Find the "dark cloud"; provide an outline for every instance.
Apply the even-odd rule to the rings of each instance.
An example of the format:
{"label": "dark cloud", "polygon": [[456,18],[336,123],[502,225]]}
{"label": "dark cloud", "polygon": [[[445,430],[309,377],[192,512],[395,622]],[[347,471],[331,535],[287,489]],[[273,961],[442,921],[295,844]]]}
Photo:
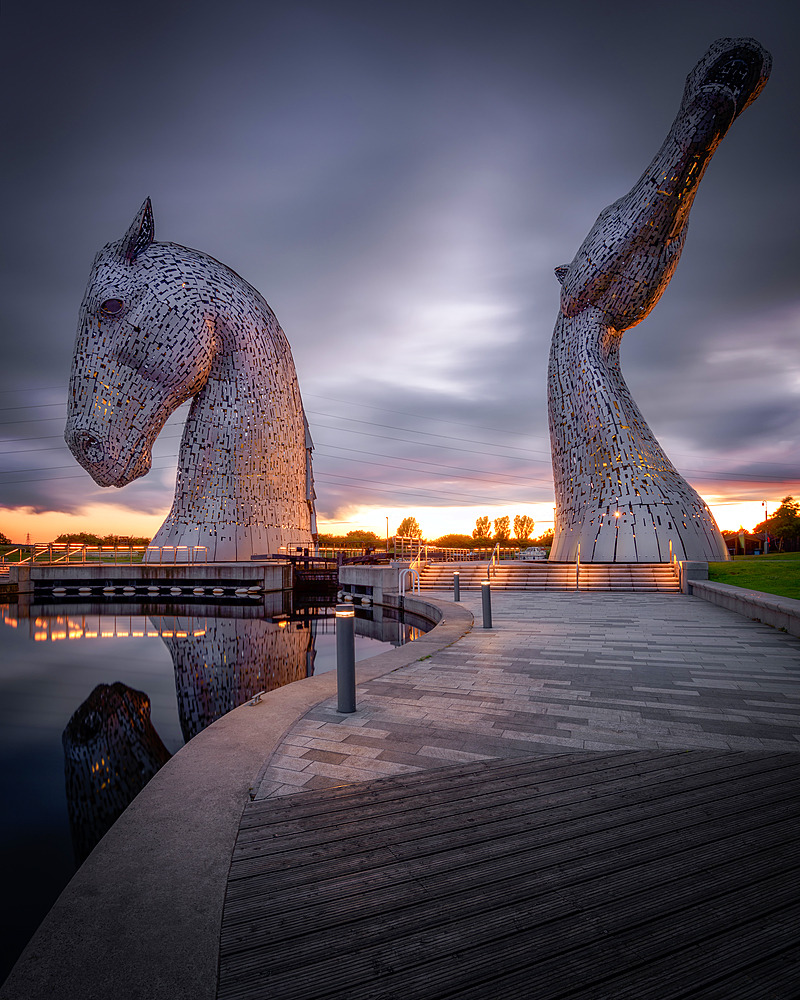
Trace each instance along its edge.
{"label": "dark cloud", "polygon": [[[559,293],[551,268],[571,259],[600,210],[630,188],[659,146],[679,104],[685,76],[714,37],[754,35],[774,53],[774,73],[762,97],[734,126],[714,158],[695,202],[686,250],[674,280],[651,317],[624,337],[623,370],[651,425],[680,466],[684,455],[719,474],[750,470],[757,444],[771,461],[800,466],[794,426],[797,410],[798,225],[796,95],[800,89],[797,9],[789,4],[675,2],[668,9],[642,3],[545,5],[501,1],[490,6],[460,3],[160,3],[146,1],[131,7],[103,3],[6,5],[5,114],[3,292],[3,371],[0,406],[64,399],[78,309],[93,253],[122,234],[147,193],[155,202],[157,237],[200,248],[234,267],[265,294],[290,337],[317,444],[320,510],[331,513],[357,502],[385,504],[409,495],[450,504],[449,495],[548,499],[545,372]],[[154,466],[166,466],[121,492],[98,490],[58,444],[59,423],[14,424],[0,411],[3,458],[0,503],[69,511],[99,500],[150,512],[170,502],[175,441],[161,440]]]}

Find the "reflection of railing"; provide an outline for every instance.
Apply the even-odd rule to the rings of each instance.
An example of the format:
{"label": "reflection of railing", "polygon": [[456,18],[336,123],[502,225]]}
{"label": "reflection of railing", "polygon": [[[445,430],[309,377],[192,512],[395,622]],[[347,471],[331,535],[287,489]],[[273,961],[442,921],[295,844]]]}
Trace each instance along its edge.
{"label": "reflection of railing", "polygon": [[147,563],[167,564],[174,565],[180,563],[194,564],[199,562],[208,563],[208,548],[204,546],[180,546],[148,546],[144,558]]}
{"label": "reflection of railing", "polygon": [[[30,621],[30,637],[36,641],[52,641],[101,638],[142,638],[146,637],[186,639],[207,635],[207,618],[160,616],[156,617],[121,615],[69,615],[40,616]],[[13,627],[18,627],[18,620],[3,615],[4,623]]]}

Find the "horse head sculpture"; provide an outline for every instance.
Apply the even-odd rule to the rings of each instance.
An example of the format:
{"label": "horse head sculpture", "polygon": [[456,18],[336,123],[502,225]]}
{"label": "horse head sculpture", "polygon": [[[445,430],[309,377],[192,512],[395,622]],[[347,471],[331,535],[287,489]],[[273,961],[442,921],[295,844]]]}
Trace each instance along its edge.
{"label": "horse head sculpture", "polygon": [[193,399],[180,447],[175,496],[170,513],[151,544],[152,554],[161,546],[204,546],[210,560],[248,560],[251,555],[311,544],[316,532],[310,439],[288,341],[264,298],[236,273],[208,255],[176,244],[156,242],[152,209],[148,198],[122,240],[105,246],[95,258],[81,309],[71,375],[65,438],[72,453],[99,485],[122,487],[150,471],[153,443],[170,415],[184,400]]}
{"label": "horse head sculpture", "polygon": [[641,321],[654,307],[673,275],[685,241],[691,205],[710,159],[735,118],[758,97],[769,76],[771,57],[754,39],[716,40],[688,77],[681,105],[665,141],[645,173],[629,193],[602,212],[571,263],[555,269],[561,285],[561,307],[553,336],[548,377],[548,403],[557,513],[551,560],[614,562],[656,562],[670,559],[727,560],[727,548],[706,503],[682,478],[658,444],[631,395],[619,368],[619,350],[622,333]]}

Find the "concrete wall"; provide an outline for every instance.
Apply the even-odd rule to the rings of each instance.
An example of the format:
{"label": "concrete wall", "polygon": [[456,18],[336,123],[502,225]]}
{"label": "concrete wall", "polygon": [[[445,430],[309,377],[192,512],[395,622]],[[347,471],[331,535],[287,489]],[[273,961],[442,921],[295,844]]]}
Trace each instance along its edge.
{"label": "concrete wall", "polygon": [[366,596],[371,596],[375,603],[385,603],[384,597],[388,594],[398,594],[399,569],[395,566],[354,566],[341,566],[339,573],[339,582],[342,587],[366,587]]}
{"label": "concrete wall", "polygon": [[790,634],[800,637],[800,601],[707,580],[691,580],[689,584],[689,594],[777,628],[786,630]]}
{"label": "concrete wall", "polygon": [[204,563],[167,565],[161,564],[114,564],[11,565],[8,582],[12,587],[16,584],[18,593],[29,593],[45,584],[73,586],[90,586],[107,582],[111,585],[143,585],[173,582],[178,586],[205,582],[209,585],[226,585],[227,580],[261,586],[264,591],[278,591],[292,588],[292,566],[282,563],[248,563]]}

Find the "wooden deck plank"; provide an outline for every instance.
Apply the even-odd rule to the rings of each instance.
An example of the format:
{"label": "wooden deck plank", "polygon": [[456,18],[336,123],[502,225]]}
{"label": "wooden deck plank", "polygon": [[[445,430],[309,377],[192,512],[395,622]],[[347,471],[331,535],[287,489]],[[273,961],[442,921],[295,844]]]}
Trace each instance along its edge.
{"label": "wooden deck plank", "polygon": [[589,795],[595,800],[617,792],[621,786],[631,790],[644,785],[652,790],[654,796],[672,794],[667,783],[700,786],[725,783],[726,767],[736,767],[739,774],[791,767],[791,755],[775,760],[761,758],[743,763],[726,764],[702,754],[681,766],[646,769],[638,766],[626,771],[599,772],[594,781],[591,773],[577,773],[573,782],[568,774],[543,782],[508,776],[498,783],[497,790],[486,789],[482,795],[475,796],[471,785],[456,784],[427,797],[404,799],[399,808],[378,808],[368,799],[358,810],[358,821],[354,822],[352,809],[327,821],[323,813],[284,825],[280,822],[266,822],[256,829],[242,830],[234,854],[234,863],[289,849],[298,850],[306,842],[340,841],[349,835],[365,835],[373,827],[382,829],[388,816],[393,814],[395,823],[408,824],[407,836],[413,836],[412,826],[425,822],[431,813],[442,819],[450,811],[479,813],[489,811],[498,816],[502,807],[509,806],[509,815],[515,815],[527,808],[533,812],[549,808],[560,802],[581,802]]}
{"label": "wooden deck plank", "polygon": [[[391,878],[391,870],[384,875],[382,869],[408,865],[416,878],[454,878],[452,872],[470,866],[493,867],[495,873],[523,866],[534,853],[539,862],[557,863],[576,850],[583,851],[586,858],[620,848],[624,843],[648,846],[650,841],[666,834],[684,835],[688,839],[692,838],[696,826],[709,824],[722,837],[725,833],[725,820],[747,818],[757,830],[759,824],[785,818],[798,822],[798,795],[790,785],[778,801],[768,801],[767,792],[755,806],[750,792],[726,800],[713,818],[696,809],[675,812],[673,828],[663,829],[658,818],[646,817],[626,826],[624,838],[620,836],[619,827],[602,814],[592,817],[592,824],[576,821],[562,825],[557,822],[538,830],[525,830],[520,834],[493,840],[478,840],[456,852],[445,848],[432,854],[398,858],[396,849],[388,847],[362,855],[328,858],[323,851],[316,860],[325,862],[321,867],[312,863],[294,868],[279,868],[249,881],[253,891],[279,892],[335,878],[341,885],[347,878]],[[769,789],[769,795],[773,800],[781,791]],[[236,883],[229,883],[229,891],[235,891]]]}
{"label": "wooden deck plank", "polygon": [[[415,1000],[472,1000],[480,997],[669,998],[698,996],[729,979],[733,996],[778,997],[795,985],[796,963],[790,958],[800,929],[800,862],[794,848],[800,828],[800,755],[709,754],[693,750],[671,778],[659,768],[606,768],[610,754],[593,757],[597,786],[586,785],[586,755],[574,755],[576,788],[569,790],[569,760],[554,765],[550,793],[532,797],[526,770],[536,773],[542,758],[489,769],[458,769],[448,790],[447,773],[437,769],[431,790],[418,780],[410,786],[426,797],[422,823],[411,798],[398,815],[389,797],[377,807],[367,788],[362,789],[366,826],[359,831],[358,795],[348,791],[350,819],[333,826],[335,841],[324,827],[324,814],[312,808],[277,851],[262,857],[241,856],[234,862],[222,924],[219,1000],[242,1000],[246,997],[370,1000],[383,996]],[[493,773],[499,787],[476,796],[470,786],[473,775]],[[512,792],[515,773],[521,778],[517,812]]]}
{"label": "wooden deck plank", "polygon": [[[429,805],[438,807],[444,799],[458,797],[459,801],[472,801],[479,807],[491,800],[500,801],[505,792],[509,800],[520,799],[522,789],[529,789],[536,794],[555,791],[566,782],[570,788],[591,787],[598,793],[612,780],[627,780],[632,775],[652,775],[651,780],[658,780],[659,771],[668,776],[699,772],[726,765],[718,753],[683,761],[679,756],[630,761],[618,756],[611,761],[576,763],[574,771],[567,762],[558,768],[539,769],[534,761],[499,772],[480,775],[460,775],[449,780],[444,778],[431,785],[418,787],[401,796],[377,798],[372,792],[367,798],[349,796],[344,804],[329,809],[286,814],[282,811],[260,810],[255,814],[254,804],[246,806],[237,843],[237,852],[247,851],[247,845],[258,843],[263,828],[268,828],[271,836],[282,831],[293,834],[300,829],[330,831],[350,822],[352,805],[356,802],[361,820],[373,815],[380,816],[412,809],[418,811]],[[294,799],[311,798],[304,795],[296,795]]]}
{"label": "wooden deck plank", "polygon": [[[566,788],[557,796],[526,797],[502,810],[452,810],[446,800],[440,817],[429,814],[421,819],[412,809],[405,824],[393,816],[390,823],[366,819],[362,828],[355,820],[348,824],[347,836],[341,827],[337,829],[338,837],[333,837],[322,829],[322,838],[313,830],[284,841],[279,853],[255,851],[235,854],[231,870],[231,879],[284,869],[289,862],[286,855],[294,853],[297,866],[315,863],[317,849],[325,848],[326,859],[330,862],[339,857],[352,857],[363,851],[373,851],[391,844],[397,857],[451,849],[455,839],[464,845],[472,840],[505,837],[533,826],[543,830],[555,823],[561,826],[594,818],[602,825],[621,825],[634,821],[646,805],[652,815],[660,810],[666,817],[672,810],[673,795],[679,791],[684,807],[733,795],[730,785],[712,771],[695,775],[691,787],[687,778],[657,783],[640,782],[632,775],[627,791],[616,793],[612,807],[600,793],[588,798],[580,788],[573,794]],[[737,793],[740,797],[752,786],[759,787],[764,772],[763,761],[743,763],[737,779]],[[778,795],[783,788],[789,798],[795,779],[790,766],[773,769],[775,775],[772,786]],[[400,829],[404,832],[402,841],[397,837]]]}
{"label": "wooden deck plank", "polygon": [[[231,971],[237,964],[234,952],[240,949],[275,949],[281,940],[296,940],[310,924],[315,927],[314,939],[300,948],[307,960],[354,943],[364,946],[395,939],[404,934],[457,920],[467,914],[484,914],[489,926],[493,912],[517,905],[536,905],[539,920],[554,919],[576,908],[582,912],[600,907],[612,914],[603,925],[609,928],[615,904],[623,914],[652,912],[652,893],[658,893],[662,911],[679,909],[702,898],[710,899],[737,879],[741,886],[757,884],[775,871],[788,878],[797,853],[793,839],[756,855],[742,857],[741,847],[720,860],[712,857],[710,850],[702,860],[676,867],[663,857],[633,868],[623,866],[616,872],[585,876],[581,865],[530,873],[488,884],[478,879],[459,892],[436,896],[424,890],[428,887],[410,881],[393,886],[388,892],[367,892],[357,898],[357,919],[352,898],[340,898],[333,894],[284,913],[278,921],[270,909],[268,918],[258,921],[258,905],[251,905],[247,919],[227,924],[223,940]],[[800,884],[800,873],[795,871],[790,875]]]}
{"label": "wooden deck plank", "polygon": [[[504,775],[532,781],[547,780],[560,774],[578,774],[585,770],[592,774],[620,767],[630,767],[639,763],[642,767],[657,769],[662,766],[669,766],[669,761],[685,755],[686,751],[657,750],[592,753],[568,753],[492,759],[461,765],[447,766],[375,779],[366,785],[355,783],[318,791],[313,796],[296,794],[248,802],[242,821],[242,831],[282,816],[286,821],[318,815],[328,817],[347,810],[355,803],[361,808],[366,800],[375,804],[411,799],[451,788],[459,778],[469,778],[471,785],[476,791],[485,785],[489,788]],[[730,757],[730,751],[709,750],[708,755]]]}
{"label": "wooden deck plank", "polygon": [[[400,892],[407,883],[437,898],[445,898],[474,885],[496,886],[518,879],[537,878],[542,886],[552,883],[559,884],[565,889],[575,882],[614,878],[620,869],[635,871],[640,866],[674,859],[676,873],[692,866],[711,864],[718,858],[722,861],[794,842],[797,826],[795,821],[772,822],[768,813],[759,818],[755,809],[744,824],[737,815],[734,834],[716,824],[705,824],[704,837],[683,841],[679,837],[657,836],[640,843],[619,845],[618,841],[601,846],[588,860],[581,845],[556,845],[556,850],[530,850],[509,858],[501,858],[489,863],[476,862],[472,854],[459,862],[459,866],[430,876],[416,864],[402,863],[340,879],[321,878],[317,881],[281,890],[273,889],[229,899],[225,933],[262,906],[274,935],[291,933],[292,920],[305,921],[305,907],[314,906],[327,907],[333,915],[338,910],[352,916],[351,896],[358,896],[361,910],[371,905],[377,913],[390,892]],[[280,914],[284,915],[278,930],[274,918]],[[580,853],[581,864],[577,865],[573,859]],[[752,833],[758,830],[755,844]]]}

